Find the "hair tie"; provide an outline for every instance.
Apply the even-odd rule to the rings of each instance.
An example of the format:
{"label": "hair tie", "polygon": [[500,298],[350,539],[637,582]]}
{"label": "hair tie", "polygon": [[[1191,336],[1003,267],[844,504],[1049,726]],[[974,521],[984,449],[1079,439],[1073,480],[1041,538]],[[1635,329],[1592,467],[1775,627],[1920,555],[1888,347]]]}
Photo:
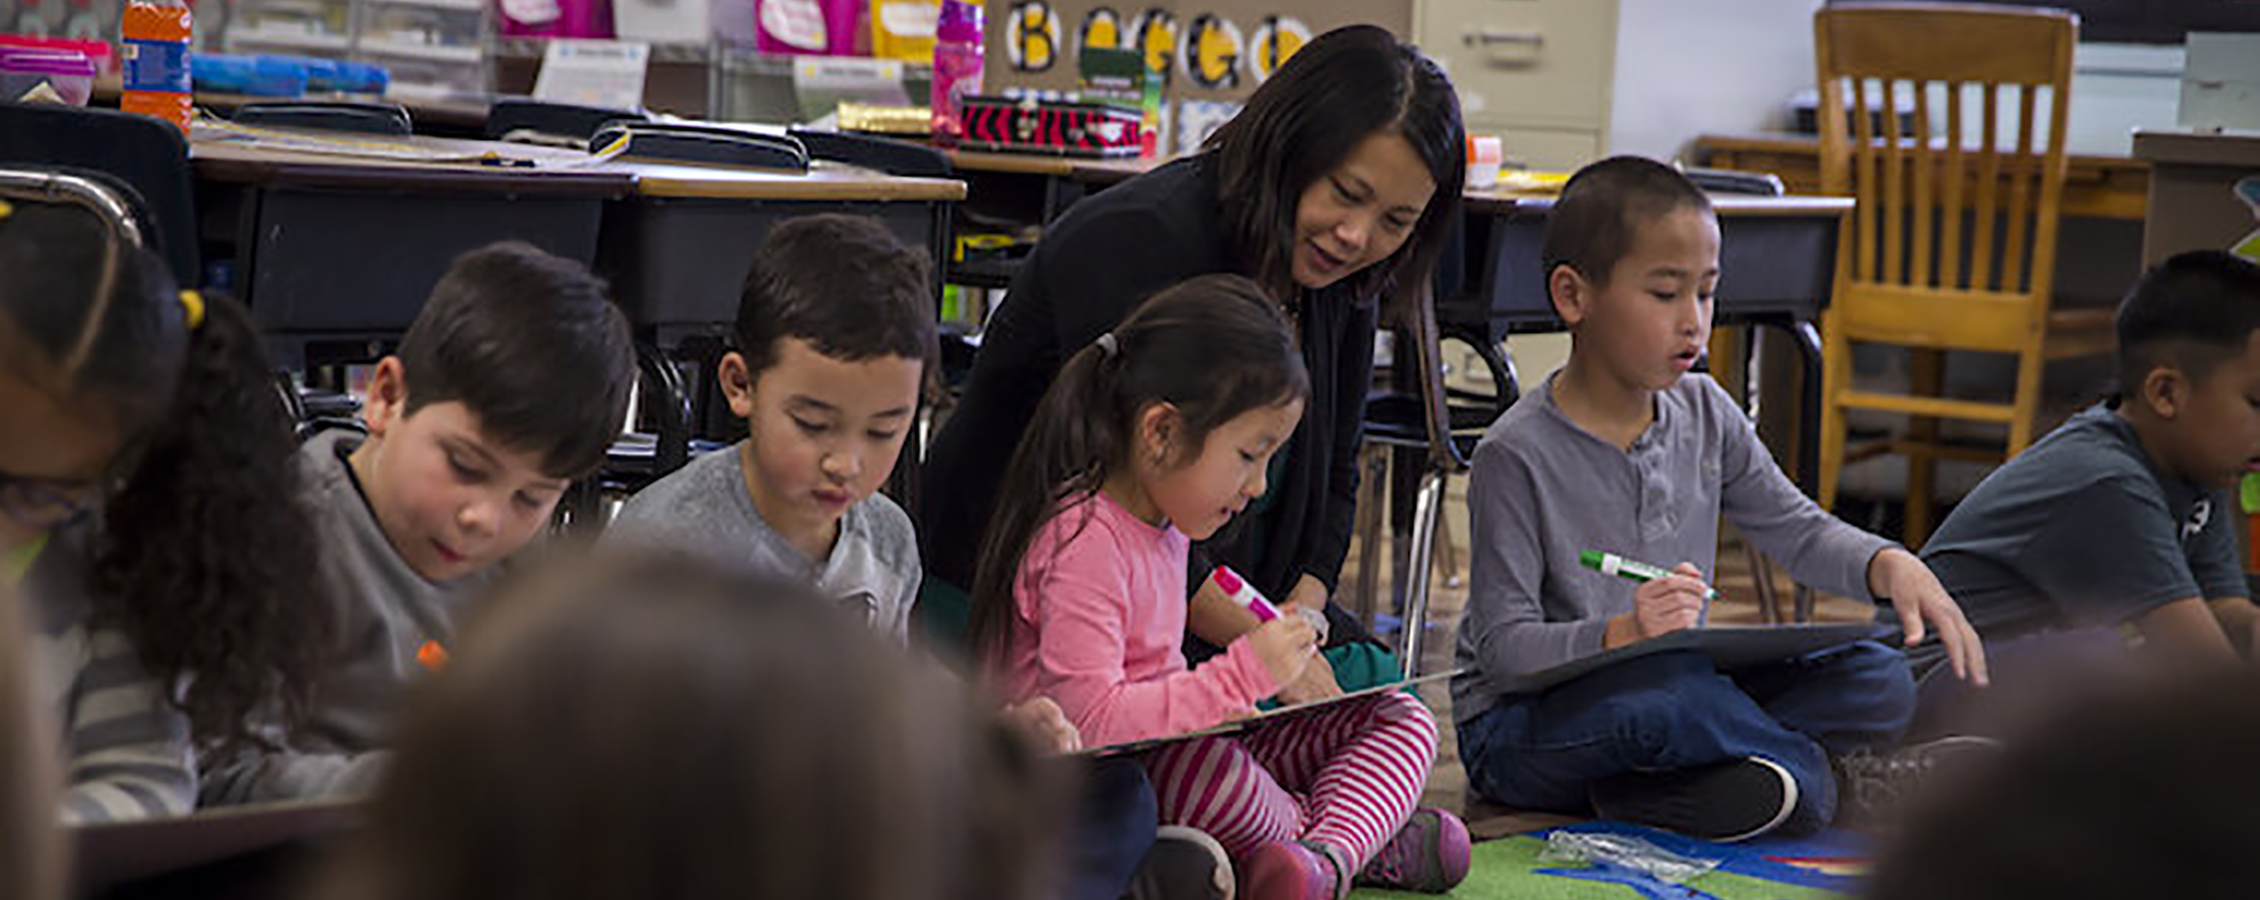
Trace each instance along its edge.
{"label": "hair tie", "polygon": [[1111,358],[1117,357],[1120,352],[1119,342],[1114,332],[1110,331],[1098,336],[1094,343],[1106,357]]}
{"label": "hair tie", "polygon": [[181,290],[179,294],[179,299],[184,311],[184,317],[188,330],[194,331],[201,327],[205,317],[205,301],[196,290]]}

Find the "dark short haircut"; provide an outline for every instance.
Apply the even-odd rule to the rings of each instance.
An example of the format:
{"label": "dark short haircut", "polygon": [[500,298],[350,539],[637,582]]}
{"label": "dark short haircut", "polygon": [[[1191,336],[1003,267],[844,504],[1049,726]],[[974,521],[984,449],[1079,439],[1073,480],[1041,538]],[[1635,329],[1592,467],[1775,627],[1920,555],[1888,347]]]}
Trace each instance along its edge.
{"label": "dark short haircut", "polygon": [[2177,254],[2145,273],[2122,302],[2116,320],[2121,385],[2126,390],[2135,390],[2155,366],[2174,364],[2193,380],[2205,377],[2222,360],[2242,353],[2252,332],[2260,329],[2260,265],[2220,250],[2198,250]]}
{"label": "dark short haircut", "polygon": [[1549,279],[1558,267],[1567,265],[1595,284],[1605,284],[1617,263],[1632,251],[1638,227],[1686,207],[1709,212],[1712,204],[1702,191],[1680,171],[1653,160],[1634,156],[1617,156],[1588,165],[1572,176],[1551,212],[1542,251],[1544,277]]}
{"label": "dark short haircut", "polygon": [[771,229],[757,253],[744,285],[734,329],[736,347],[754,378],[775,364],[781,339],[803,339],[828,358],[855,362],[891,356],[930,362],[937,352],[932,270],[924,253],[906,246],[872,218],[841,214],[821,214],[792,219]]}
{"label": "dark short haircut", "polygon": [[437,285],[400,346],[409,414],[431,404],[457,400],[476,416],[485,434],[516,450],[540,455],[545,475],[575,479],[596,470],[621,429],[637,368],[626,319],[608,297],[604,283],[580,264],[520,242],[504,242],[458,256]]}
{"label": "dark short haircut", "polygon": [[1295,243],[1295,217],[1303,192],[1338,166],[1368,137],[1382,132],[1403,136],[1423,163],[1436,188],[1407,242],[1387,259],[1349,277],[1352,293],[1361,301],[1379,296],[1384,290],[1424,284],[1458,217],[1465,172],[1465,134],[1457,93],[1439,65],[1382,27],[1353,24],[1324,33],[1298,51],[1255,91],[1243,109],[1211,135],[1204,146],[1217,160],[1222,221],[1231,253],[1246,264],[1242,272],[1273,292],[1297,293],[1290,274]]}

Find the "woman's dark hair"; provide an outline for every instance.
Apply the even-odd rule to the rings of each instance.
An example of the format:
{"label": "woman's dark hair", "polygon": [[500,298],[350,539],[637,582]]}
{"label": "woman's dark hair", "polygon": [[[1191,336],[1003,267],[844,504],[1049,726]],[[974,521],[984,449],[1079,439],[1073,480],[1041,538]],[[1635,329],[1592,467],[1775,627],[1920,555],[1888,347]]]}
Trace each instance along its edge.
{"label": "woman's dark hair", "polygon": [[1015,620],[1013,586],[1035,532],[1062,508],[1095,494],[1111,473],[1128,463],[1135,446],[1137,420],[1150,405],[1166,403],[1175,408],[1182,440],[1172,465],[1195,458],[1212,430],[1247,412],[1306,399],[1310,389],[1299,349],[1274,301],[1253,281],[1233,274],[1196,277],[1157,294],[1138,308],[1105,339],[1074,354],[1051,384],[1007,468],[976,568],[969,626],[976,661],[996,662],[1011,639]]}
{"label": "woman's dark hair", "polygon": [[315,592],[316,550],[311,522],[296,498],[295,437],[259,331],[247,309],[221,297],[202,298],[202,322],[191,328],[187,303],[157,255],[118,240],[93,216],[71,208],[19,203],[0,224],[0,359],[11,373],[113,427],[123,438],[94,544],[93,625],[120,629],[205,742],[226,746],[248,739],[246,715],[264,701],[280,696],[286,720],[297,721],[305,710],[329,636],[329,604]]}
{"label": "woman's dark hair", "polygon": [[1026,749],[972,709],[958,681],[919,673],[909,657],[808,587],[744,579],[688,557],[607,556],[561,564],[485,597],[446,670],[411,699],[369,826],[329,883],[329,900],[567,900],[827,897],[845,900],[1032,900],[1050,852],[1050,787]]}
{"label": "woman's dark hair", "polygon": [[1382,28],[1357,24],[1326,32],[1299,50],[1254,93],[1240,112],[1210,136],[1205,146],[1216,154],[1226,236],[1236,258],[1254,261],[1246,272],[1282,298],[1297,295],[1291,273],[1297,206],[1305,190],[1336,167],[1368,136],[1386,131],[1402,135],[1426,165],[1436,190],[1405,245],[1380,263],[1350,275],[1355,296],[1366,299],[1393,290],[1414,290],[1426,280],[1458,216],[1465,173],[1465,134],[1456,93],[1439,65]]}

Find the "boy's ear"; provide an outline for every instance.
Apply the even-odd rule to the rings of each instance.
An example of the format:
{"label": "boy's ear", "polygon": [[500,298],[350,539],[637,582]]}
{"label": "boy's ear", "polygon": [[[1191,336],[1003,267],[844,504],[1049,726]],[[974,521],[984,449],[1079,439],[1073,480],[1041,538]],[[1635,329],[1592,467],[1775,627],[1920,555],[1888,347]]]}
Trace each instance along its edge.
{"label": "boy's ear", "polygon": [[376,366],[369,380],[364,422],[371,437],[381,439],[394,424],[406,415],[407,395],[404,366],[398,356],[387,356]]}
{"label": "boy's ear", "polygon": [[1547,284],[1551,303],[1558,317],[1567,325],[1574,327],[1582,323],[1589,314],[1595,291],[1591,283],[1570,264],[1557,264],[1548,274]]}
{"label": "boy's ear", "polygon": [[736,350],[725,352],[718,365],[717,375],[720,387],[733,414],[742,419],[750,419],[754,412],[754,389],[756,380],[745,357]]}
{"label": "boy's ear", "polygon": [[2184,372],[2175,364],[2168,362],[2152,366],[2144,377],[2138,392],[2139,401],[2149,407],[2151,411],[2161,419],[2172,420],[2187,402],[2192,385]]}

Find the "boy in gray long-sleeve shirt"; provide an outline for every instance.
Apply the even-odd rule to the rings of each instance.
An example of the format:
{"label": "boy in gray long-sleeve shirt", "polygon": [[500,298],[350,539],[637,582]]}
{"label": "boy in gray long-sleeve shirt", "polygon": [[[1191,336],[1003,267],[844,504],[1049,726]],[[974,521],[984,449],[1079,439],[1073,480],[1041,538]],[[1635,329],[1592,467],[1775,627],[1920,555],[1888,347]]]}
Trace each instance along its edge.
{"label": "boy in gray long-sleeve shirt", "polygon": [[636,368],[625,319],[584,267],[523,244],[505,243],[467,253],[454,262],[403,339],[399,354],[382,360],[370,378],[366,439],[344,431],[324,432],[302,445],[300,498],[317,522],[325,596],[338,606],[331,661],[305,719],[282,747],[204,761],[203,803],[211,805],[365,793],[381,770],[390,719],[406,686],[443,661],[462,605],[543,530],[570,481],[595,471],[620,430]]}
{"label": "boy in gray long-sleeve shirt", "polygon": [[[1848,596],[1890,596],[1915,635],[1926,622],[1951,644],[1959,663],[1982,665],[1966,622],[1929,572],[1908,552],[1835,519],[1800,493],[1779,471],[1740,409],[1707,375],[1689,374],[1707,341],[1718,273],[1719,227],[1706,198],[1680,174],[1652,161],[1626,157],[1599,162],[1576,175],[1553,210],[1544,261],[1555,309],[1571,327],[1575,344],[1569,364],[1494,423],[1476,451],[1470,491],[1473,554],[1471,593],[1456,652],[1466,673],[1453,684],[1454,709],[1472,787],[1481,795],[1521,808],[1575,810],[1592,803],[1602,814],[1722,841],[1823,827],[1833,818],[1836,790],[1830,757],[1895,740],[1913,711],[1913,686],[1901,654],[1874,642],[1728,675],[1694,651],[1653,654],[1603,669],[1535,694],[1505,694],[1514,679],[1581,657],[1702,625],[1706,609],[1701,573],[1714,560],[1720,514],[1803,582]],[[1585,549],[1678,566],[1677,575],[1641,585],[1579,566]]]}

